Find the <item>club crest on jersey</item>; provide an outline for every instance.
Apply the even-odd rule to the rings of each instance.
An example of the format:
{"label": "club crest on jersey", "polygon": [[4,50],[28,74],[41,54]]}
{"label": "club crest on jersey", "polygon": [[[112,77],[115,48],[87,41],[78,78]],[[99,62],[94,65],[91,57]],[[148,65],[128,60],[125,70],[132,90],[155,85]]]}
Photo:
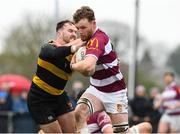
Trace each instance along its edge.
{"label": "club crest on jersey", "polygon": [[119,112],[122,112],[123,106],[121,104],[117,104],[116,106],[116,110]]}

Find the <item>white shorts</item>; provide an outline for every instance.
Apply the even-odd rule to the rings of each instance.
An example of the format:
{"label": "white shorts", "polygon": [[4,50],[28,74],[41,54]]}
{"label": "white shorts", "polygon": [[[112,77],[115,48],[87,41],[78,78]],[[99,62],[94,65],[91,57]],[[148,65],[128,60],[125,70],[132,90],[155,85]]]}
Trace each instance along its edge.
{"label": "white shorts", "polygon": [[104,105],[106,112],[109,113],[115,114],[120,113],[128,113],[128,104],[127,93],[127,89],[122,90],[110,93],[102,92],[98,90],[94,87],[93,86],[89,86],[86,90],[85,93],[88,93],[93,95],[97,97],[97,98],[101,100],[101,101]]}
{"label": "white shorts", "polygon": [[172,129],[177,131],[180,132],[180,115],[169,115],[165,113],[164,113],[161,118],[160,121],[161,122],[165,122],[170,124],[170,126]]}

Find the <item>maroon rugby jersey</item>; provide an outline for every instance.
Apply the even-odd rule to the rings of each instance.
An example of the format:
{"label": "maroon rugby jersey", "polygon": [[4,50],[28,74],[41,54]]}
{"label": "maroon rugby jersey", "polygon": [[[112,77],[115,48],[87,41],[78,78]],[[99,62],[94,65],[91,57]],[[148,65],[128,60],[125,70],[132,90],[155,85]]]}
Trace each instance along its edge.
{"label": "maroon rugby jersey", "polygon": [[90,78],[90,84],[100,91],[105,92],[112,92],[119,91],[127,88],[126,87],[122,73],[120,71],[119,66],[119,62],[116,54],[114,50],[113,49],[111,42],[109,38],[104,32],[99,29],[97,29],[88,42],[86,48],[87,46],[86,56],[89,55],[93,56],[97,59],[97,63],[95,72],[93,76],[91,77]]}
{"label": "maroon rugby jersey", "polygon": [[162,95],[164,101],[163,102],[163,108],[164,108],[166,113],[170,115],[180,115],[180,108],[172,109],[168,109],[169,104],[170,105],[172,106],[177,104],[175,103],[179,103],[180,101],[180,90],[178,85],[174,82],[173,82],[167,86],[163,92]]}

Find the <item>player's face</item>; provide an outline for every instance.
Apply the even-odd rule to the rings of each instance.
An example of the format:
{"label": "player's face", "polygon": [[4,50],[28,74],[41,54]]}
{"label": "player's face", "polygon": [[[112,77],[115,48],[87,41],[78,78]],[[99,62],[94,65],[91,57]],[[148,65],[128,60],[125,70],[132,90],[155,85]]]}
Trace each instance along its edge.
{"label": "player's face", "polygon": [[136,95],[140,97],[146,96],[145,95],[145,91],[140,89],[141,90],[136,90]]}
{"label": "player's face", "polygon": [[81,19],[78,23],[75,24],[77,28],[81,38],[83,41],[88,41],[91,37],[94,31],[95,27],[95,21],[88,21],[88,19],[84,18],[85,19]]}
{"label": "player's face", "polygon": [[66,43],[68,43],[76,39],[77,37],[77,27],[76,29],[75,25],[67,23],[67,24],[64,25],[62,29],[61,31],[60,29],[60,34],[59,35],[62,40]]}
{"label": "player's face", "polygon": [[172,76],[168,75],[164,76],[164,81],[165,85],[169,85],[174,79]]}

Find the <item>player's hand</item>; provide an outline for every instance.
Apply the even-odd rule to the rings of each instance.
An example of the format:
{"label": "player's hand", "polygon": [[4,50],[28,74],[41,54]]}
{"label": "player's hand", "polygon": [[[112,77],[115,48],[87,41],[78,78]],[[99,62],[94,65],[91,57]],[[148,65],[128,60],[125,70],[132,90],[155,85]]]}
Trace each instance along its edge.
{"label": "player's hand", "polygon": [[48,44],[53,45],[55,45],[55,41],[56,40],[52,39],[48,41]]}
{"label": "player's hand", "polygon": [[57,44],[59,43],[55,40],[52,39],[48,41],[48,44],[57,46],[58,48],[60,45],[61,44]]}
{"label": "player's hand", "polygon": [[86,42],[84,42],[80,39],[77,39],[69,43],[75,48],[75,52],[81,47],[86,45]]}

